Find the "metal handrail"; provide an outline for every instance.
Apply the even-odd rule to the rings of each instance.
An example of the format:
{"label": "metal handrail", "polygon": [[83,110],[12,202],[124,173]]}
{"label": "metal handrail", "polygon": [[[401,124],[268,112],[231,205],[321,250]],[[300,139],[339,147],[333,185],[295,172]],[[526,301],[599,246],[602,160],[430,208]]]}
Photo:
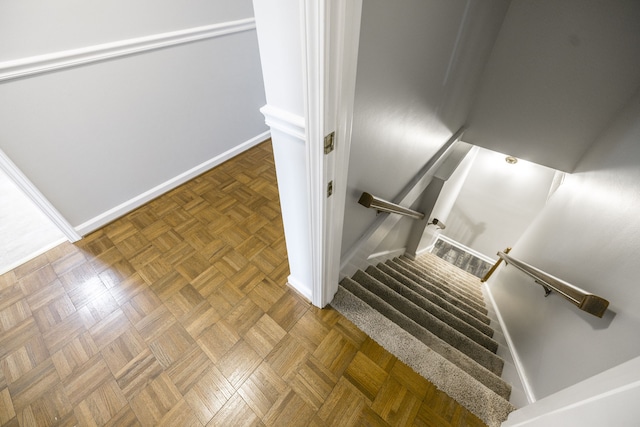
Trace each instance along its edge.
{"label": "metal handrail", "polygon": [[505,264],[510,264],[531,277],[545,289],[546,296],[553,291],[561,295],[582,310],[587,312],[595,316],[602,318],[610,302],[603,298],[585,291],[567,282],[546,273],[539,269],[512,257],[501,251],[496,254],[507,263]]}
{"label": "metal handrail", "polygon": [[399,205],[374,196],[364,191],[358,201],[358,203],[366,207],[375,209],[379,212],[381,211],[403,215],[422,220],[425,216],[425,214]]}

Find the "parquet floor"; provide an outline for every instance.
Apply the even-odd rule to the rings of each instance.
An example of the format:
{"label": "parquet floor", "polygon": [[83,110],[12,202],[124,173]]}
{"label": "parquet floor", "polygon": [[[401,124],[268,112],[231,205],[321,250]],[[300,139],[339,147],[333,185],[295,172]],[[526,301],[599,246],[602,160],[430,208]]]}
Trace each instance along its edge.
{"label": "parquet floor", "polygon": [[263,143],[94,233],[74,245],[67,243],[0,277],[0,426],[153,426],[231,426],[252,425],[285,426],[414,425],[437,426],[482,426],[480,421],[371,340],[332,308],[320,310],[310,305],[285,285],[288,267],[270,142]]}

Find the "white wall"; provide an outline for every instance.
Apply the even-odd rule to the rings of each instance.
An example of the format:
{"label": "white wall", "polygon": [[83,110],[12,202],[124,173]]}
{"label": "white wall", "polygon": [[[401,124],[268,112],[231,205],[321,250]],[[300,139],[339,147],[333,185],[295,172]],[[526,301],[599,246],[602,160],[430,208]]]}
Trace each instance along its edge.
{"label": "white wall", "polygon": [[624,0],[512,0],[483,77],[478,97],[471,111],[465,141],[499,152],[507,152],[521,158],[571,173],[585,151],[628,100],[640,83],[640,2]]}
{"label": "white wall", "polygon": [[496,259],[496,252],[514,245],[533,220],[544,207],[555,172],[554,170],[522,160],[515,164],[508,164],[503,154],[480,148],[447,218],[446,227],[442,234],[492,259]]}
{"label": "white wall", "polygon": [[511,413],[507,421],[503,423],[501,427],[533,427],[566,426],[594,427],[607,426],[637,426],[640,415],[640,407],[637,403],[640,399],[640,356],[628,361],[525,407]]}
{"label": "white wall", "polygon": [[637,216],[640,211],[640,93],[636,92],[632,101],[588,152],[573,174],[568,176],[541,213],[514,246],[512,255],[545,271],[610,301],[609,310],[602,320],[581,311],[554,293],[544,299],[542,289],[510,267],[501,267],[498,274],[488,284],[503,319],[532,398],[542,398],[640,355],[638,332],[640,328],[640,293],[637,283],[640,270],[636,255],[640,252],[640,223]]}
{"label": "white wall", "polygon": [[211,35],[200,41],[145,51],[145,43],[141,43],[143,52],[29,77],[0,82],[0,147],[74,227],[84,234],[267,137],[268,133],[259,109],[265,102],[255,30],[251,29],[253,13],[250,1],[190,2],[179,7],[148,2],[132,4],[121,2],[92,3],[68,1],[49,4],[28,2],[4,2],[0,8],[0,37],[3,41],[0,58],[13,61],[0,63],[0,74],[26,61],[46,65],[38,55],[67,55],[66,49],[86,48],[101,51],[100,43],[129,43],[137,37],[165,36],[167,32],[211,24],[230,25],[228,21],[249,18],[249,29],[236,29],[225,35]]}
{"label": "white wall", "polygon": [[475,88],[506,9],[506,1],[427,0],[405,0],[399,1],[369,0],[363,3],[353,126],[342,249],[343,255],[351,250],[359,238],[375,220],[376,213],[357,204],[360,193],[366,191],[388,200],[393,200],[421,168],[465,121]]}
{"label": "white wall", "polygon": [[117,0],[102,2],[90,2],[79,0],[61,0],[53,2],[44,2],[36,0],[24,0],[20,1],[3,1],[0,7],[0,61],[16,60],[34,56],[156,34],[253,17],[252,3],[248,0],[185,0],[178,3],[167,0],[140,0],[133,2],[122,0]]}
{"label": "white wall", "polygon": [[[441,193],[437,200],[432,213],[432,218],[436,218],[447,227],[449,216],[454,205],[470,171],[479,150],[479,147],[473,147],[467,156],[465,157],[442,187]],[[417,253],[428,251],[436,241],[438,237],[442,232],[441,228],[434,226],[428,226],[425,229],[419,243]]]}

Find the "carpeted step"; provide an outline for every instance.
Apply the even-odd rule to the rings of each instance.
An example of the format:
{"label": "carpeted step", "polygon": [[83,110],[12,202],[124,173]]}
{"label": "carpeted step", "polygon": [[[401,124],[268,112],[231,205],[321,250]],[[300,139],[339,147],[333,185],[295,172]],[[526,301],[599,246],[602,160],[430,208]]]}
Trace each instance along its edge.
{"label": "carpeted step", "polygon": [[468,300],[453,295],[436,285],[415,274],[410,270],[399,264],[389,259],[385,264],[399,273],[409,278],[415,282],[431,291],[462,310],[488,324],[491,322],[487,316],[488,311],[484,308],[479,306]]}
{"label": "carpeted step", "polygon": [[413,336],[385,317],[341,286],[330,304],[370,337],[395,356],[474,414],[490,427],[498,427],[515,408],[507,400],[510,393],[510,387],[500,379],[495,380],[495,386],[499,392],[492,390],[434,351]]}
{"label": "carpeted step", "polygon": [[[412,260],[404,255],[399,258],[410,263],[426,275],[435,280],[446,283],[453,283],[471,293],[480,299],[484,299],[480,279],[475,276],[448,263],[434,262],[433,258],[422,255],[414,260]],[[439,262],[444,260],[438,258]]]}
{"label": "carpeted step", "polygon": [[482,309],[485,309],[484,299],[482,295],[466,288],[463,283],[461,284],[454,280],[446,281],[432,275],[427,274],[418,266],[407,258],[394,258],[393,261],[404,267],[423,279],[428,281],[453,295],[465,301],[470,301],[473,305]]}
{"label": "carpeted step", "polygon": [[482,332],[489,337],[493,337],[493,329],[489,326],[490,320],[487,316],[484,321],[467,313],[439,296],[393,269],[387,265],[381,263],[374,267],[387,276],[413,291],[434,304]]}
{"label": "carpeted step", "polygon": [[414,260],[416,264],[428,270],[430,275],[431,274],[443,275],[444,280],[457,280],[465,283],[477,289],[481,292],[481,283],[478,277],[466,271],[455,266],[432,253],[424,253]]}
{"label": "carpeted step", "polygon": [[451,362],[493,391],[507,400],[510,393],[510,387],[497,374],[482,366],[466,355],[457,350],[411,319],[397,310],[391,305],[350,278],[344,278],[339,285],[361,300],[370,307],[383,315],[391,321],[418,339],[432,350]]}
{"label": "carpeted step", "polygon": [[376,267],[371,266],[366,269],[366,273],[406,299],[412,302],[433,316],[484,347],[495,354],[499,344],[491,338],[493,330],[489,327],[479,322],[483,330],[480,330],[432,302],[413,290],[387,275]]}
{"label": "carpeted step", "polygon": [[[482,287],[479,278],[451,264],[447,263],[435,262],[431,256],[426,256],[432,254],[424,254],[413,260],[403,254],[400,258],[405,260],[423,271],[430,276],[435,276],[446,281],[453,281],[475,295],[483,297]],[[439,262],[444,260],[438,258]]]}
{"label": "carpeted step", "polygon": [[354,275],[352,279],[359,284],[382,299],[397,310],[445,342],[468,356],[481,365],[498,375],[502,373],[503,361],[493,353],[497,348],[497,343],[487,343],[488,345],[495,344],[495,348],[490,350],[440,320],[413,302],[407,299],[360,269]]}
{"label": "carpeted step", "polygon": [[386,264],[380,263],[376,267],[381,271],[430,301],[436,304],[445,310],[475,327],[489,336],[493,336],[493,331],[490,326],[490,318],[481,314],[476,312],[475,316],[470,314],[450,301],[450,299],[446,299],[442,297],[436,292],[431,291],[430,289],[414,281]]}
{"label": "carpeted step", "polygon": [[410,271],[415,275],[419,277],[424,281],[427,281],[442,289],[486,315],[486,309],[483,296],[473,295],[463,288],[459,286],[454,282],[449,282],[436,279],[426,274],[416,267],[416,265],[407,259],[394,258],[392,261]]}

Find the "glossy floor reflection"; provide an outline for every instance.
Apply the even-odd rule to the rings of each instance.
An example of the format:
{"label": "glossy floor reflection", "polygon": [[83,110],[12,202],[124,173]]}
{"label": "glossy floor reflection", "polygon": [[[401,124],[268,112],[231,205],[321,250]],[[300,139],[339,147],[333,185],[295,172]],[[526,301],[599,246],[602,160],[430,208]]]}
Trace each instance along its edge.
{"label": "glossy floor reflection", "polygon": [[480,421],[363,334],[335,310],[314,308],[286,286],[288,268],[271,147],[265,142],[90,235],[74,246],[67,243],[0,277],[0,424],[4,426],[136,426],[234,426],[245,425],[302,426],[397,425],[480,426]]}

